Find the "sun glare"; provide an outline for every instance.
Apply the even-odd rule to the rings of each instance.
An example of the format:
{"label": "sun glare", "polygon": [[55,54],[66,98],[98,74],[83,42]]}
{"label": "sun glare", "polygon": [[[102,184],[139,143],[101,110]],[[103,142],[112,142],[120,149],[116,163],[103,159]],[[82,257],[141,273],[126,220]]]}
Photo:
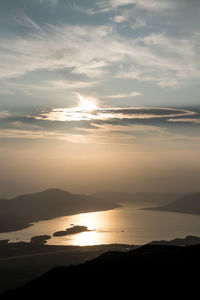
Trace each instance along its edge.
{"label": "sun glare", "polygon": [[77,108],[79,109],[77,110],[84,111],[92,111],[98,109],[97,105],[91,100],[88,99],[84,97],[79,94],[77,94],[79,98],[80,102],[80,104]]}
{"label": "sun glare", "polygon": [[173,122],[173,118],[178,121],[179,120],[175,118],[180,116],[184,117],[194,115],[197,113],[192,111],[183,109],[168,108],[134,107],[102,107],[100,102],[94,98],[82,96],[82,95],[78,93],[74,93],[78,98],[79,102],[77,106],[70,107],[64,108],[55,108],[50,111],[46,111],[42,112],[38,115],[34,116],[36,119],[40,119],[52,121],[83,121],[97,120],[104,121],[108,120],[117,119],[121,120],[136,119],[143,119],[166,118],[172,118],[168,121]]}

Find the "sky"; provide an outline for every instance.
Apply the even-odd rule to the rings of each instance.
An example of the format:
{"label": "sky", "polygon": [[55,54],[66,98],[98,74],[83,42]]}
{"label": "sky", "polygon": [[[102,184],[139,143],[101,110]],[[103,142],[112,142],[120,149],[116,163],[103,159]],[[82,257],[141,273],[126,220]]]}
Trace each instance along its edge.
{"label": "sky", "polygon": [[9,197],[25,193],[56,187],[77,193],[89,193],[101,191],[162,191],[191,192],[199,190],[200,182],[200,32],[199,16],[200,12],[200,0],[20,0],[0,0],[0,164],[1,168],[0,181],[0,197]]}

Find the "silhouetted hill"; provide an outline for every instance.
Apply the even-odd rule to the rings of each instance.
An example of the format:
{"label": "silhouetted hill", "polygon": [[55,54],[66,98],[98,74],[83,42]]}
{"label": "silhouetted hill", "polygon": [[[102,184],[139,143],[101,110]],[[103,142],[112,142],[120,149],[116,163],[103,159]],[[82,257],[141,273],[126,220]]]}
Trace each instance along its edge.
{"label": "silhouetted hill", "polygon": [[120,203],[126,202],[141,203],[145,203],[154,202],[158,204],[162,203],[163,204],[169,203],[170,202],[177,198],[181,194],[177,193],[168,192],[170,193],[149,192],[139,192],[135,193],[117,192],[99,192],[92,195],[100,199],[108,200]]}
{"label": "silhouetted hill", "polygon": [[178,299],[183,295],[188,296],[193,300],[193,294],[198,287],[198,275],[195,271],[200,267],[200,245],[181,247],[153,245],[146,245],[133,251],[125,252],[108,252],[95,259],[76,266],[60,267],[51,270],[45,274],[21,288],[3,295],[1,299],[16,299],[16,297],[23,299],[31,297],[57,297],[57,298],[70,295],[74,297],[84,297],[91,299],[102,297],[113,299],[120,296],[124,299],[127,297],[146,296],[148,297],[153,296],[157,299],[164,299],[167,295],[171,297],[177,295]]}
{"label": "silhouetted hill", "polygon": [[42,192],[30,194],[19,196],[15,198],[7,200],[0,200],[0,232],[6,232],[18,230],[22,229],[28,226],[33,222],[69,215],[86,212],[112,209],[120,206],[112,201],[96,199],[95,197],[77,194],[73,194],[62,190],[56,189],[50,189]]}
{"label": "silhouetted hill", "polygon": [[177,246],[181,246],[185,247],[183,246],[195,245],[200,244],[200,237],[192,236],[188,236],[185,238],[178,238],[168,241],[164,240],[158,241],[153,241],[148,244],[151,245],[149,244],[157,245],[168,245]]}
{"label": "silhouetted hill", "polygon": [[47,235],[40,236],[36,236],[32,237],[30,242],[22,242],[8,243],[8,240],[0,241],[0,295],[8,290],[12,290],[21,286],[40,276],[53,268],[60,266],[68,266],[72,264],[76,265],[92,259],[108,251],[128,251],[137,247],[133,245],[111,244],[88,246],[78,247],[80,246],[51,245],[46,244],[46,241],[51,237]]}
{"label": "silhouetted hill", "polygon": [[167,211],[183,213],[198,214],[200,214],[200,193],[196,193],[194,194],[186,195],[178,198],[174,201],[171,203],[167,205],[156,207],[151,208],[147,208],[147,209],[154,210]]}

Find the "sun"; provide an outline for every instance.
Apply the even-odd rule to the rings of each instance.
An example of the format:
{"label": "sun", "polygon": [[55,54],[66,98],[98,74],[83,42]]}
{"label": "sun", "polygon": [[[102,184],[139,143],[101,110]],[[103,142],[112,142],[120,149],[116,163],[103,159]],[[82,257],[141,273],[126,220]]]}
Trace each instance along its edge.
{"label": "sun", "polygon": [[93,101],[86,98],[79,94],[78,95],[80,101],[80,105],[77,108],[78,110],[83,111],[90,111],[97,110],[98,108],[97,106]]}
{"label": "sun", "polygon": [[82,100],[79,107],[77,107],[81,110],[89,111],[96,110],[97,108],[97,106],[92,102],[86,99],[85,99],[83,100]]}

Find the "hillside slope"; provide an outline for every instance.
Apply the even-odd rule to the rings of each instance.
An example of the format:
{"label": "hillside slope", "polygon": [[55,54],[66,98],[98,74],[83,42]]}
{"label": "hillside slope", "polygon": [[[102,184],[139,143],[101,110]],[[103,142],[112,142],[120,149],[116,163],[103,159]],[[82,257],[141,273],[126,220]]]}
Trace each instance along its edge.
{"label": "hillside slope", "polygon": [[70,215],[79,213],[95,211],[112,209],[120,206],[113,202],[106,200],[99,199],[95,198],[95,197],[77,194],[73,194],[62,190],[56,189],[50,189],[42,192],[31,194],[24,195],[8,200],[0,199],[0,232],[6,232],[18,230],[28,227],[31,223],[36,222],[41,220],[45,220],[62,216]]}
{"label": "hillside slope", "polygon": [[169,204],[162,206],[155,207],[151,208],[148,208],[148,209],[164,211],[178,212],[181,213],[200,214],[200,193],[196,193],[194,194],[186,195],[178,198],[174,201]]}
{"label": "hillside slope", "polygon": [[146,245],[135,250],[127,252],[108,252],[97,258],[77,266],[59,267],[51,270],[39,278],[31,282],[23,287],[4,295],[1,299],[16,299],[17,296],[21,299],[27,299],[30,295],[35,298],[39,296],[46,298],[52,296],[59,297],[62,295],[73,295],[73,297],[86,297],[90,299],[94,299],[94,297],[111,297],[112,299],[120,295],[124,297],[135,295],[155,296],[159,296],[158,299],[163,299],[163,292],[165,295],[177,292],[180,295],[189,293],[191,298],[196,286],[198,290],[198,277],[194,271],[195,268],[197,271],[200,266],[200,245],[182,247],[154,245]]}

